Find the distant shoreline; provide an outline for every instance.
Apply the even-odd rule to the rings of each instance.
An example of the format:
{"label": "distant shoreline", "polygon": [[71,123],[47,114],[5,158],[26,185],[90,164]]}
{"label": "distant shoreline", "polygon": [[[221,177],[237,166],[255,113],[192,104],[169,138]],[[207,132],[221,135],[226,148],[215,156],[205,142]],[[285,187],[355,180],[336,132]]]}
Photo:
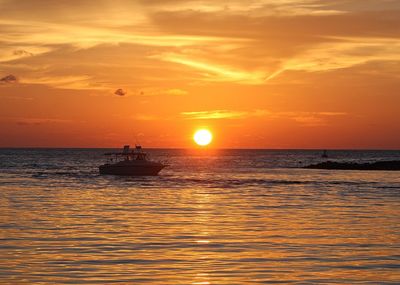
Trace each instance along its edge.
{"label": "distant shoreline", "polygon": [[316,169],[339,170],[373,170],[394,171],[400,171],[400,161],[380,161],[369,163],[361,163],[343,162],[339,162],[327,161],[320,163],[314,164],[303,167],[309,169]]}

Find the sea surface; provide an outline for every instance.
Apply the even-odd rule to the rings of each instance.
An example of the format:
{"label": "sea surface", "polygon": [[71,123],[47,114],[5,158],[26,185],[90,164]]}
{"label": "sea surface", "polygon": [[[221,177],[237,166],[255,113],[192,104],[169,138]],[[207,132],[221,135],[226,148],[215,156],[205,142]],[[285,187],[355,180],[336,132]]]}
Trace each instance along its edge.
{"label": "sea surface", "polygon": [[[365,171],[301,169],[300,166],[323,161],[320,150],[180,150],[152,149],[148,150],[154,160],[166,160],[171,164],[156,177],[122,177],[99,175],[97,166],[104,162],[101,154],[111,150],[99,149],[0,149],[0,284],[252,284],[400,284],[400,171]],[[400,160],[400,151],[328,151],[329,159],[336,161],[370,162],[380,160]]]}

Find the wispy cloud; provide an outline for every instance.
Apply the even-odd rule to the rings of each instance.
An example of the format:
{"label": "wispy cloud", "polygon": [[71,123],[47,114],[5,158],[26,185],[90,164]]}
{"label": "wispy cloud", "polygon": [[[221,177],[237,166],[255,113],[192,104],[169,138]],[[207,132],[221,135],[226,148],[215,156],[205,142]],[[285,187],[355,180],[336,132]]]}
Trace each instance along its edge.
{"label": "wispy cloud", "polygon": [[281,68],[272,73],[267,79],[269,80],[274,78],[287,70],[292,70],[312,72],[326,71],[351,67],[373,61],[400,61],[400,40],[396,39],[382,38],[333,38],[334,42],[319,44],[292,58],[284,61]]}
{"label": "wispy cloud", "polygon": [[157,116],[148,114],[137,114],[132,117],[134,120],[143,121],[151,121],[160,120],[161,118]]}
{"label": "wispy cloud", "polygon": [[197,119],[195,120],[204,119],[234,119],[241,118],[248,115],[248,113],[246,112],[235,111],[223,110],[213,110],[209,111],[202,111],[182,112],[181,115],[182,115],[188,119]]}
{"label": "wispy cloud", "polygon": [[[10,61],[44,54],[66,45],[82,48],[90,48],[105,44],[109,45],[128,44],[160,48],[145,56],[186,66],[197,72],[198,79],[203,81],[234,82],[245,84],[264,84],[287,70],[321,71],[345,68],[375,60],[399,60],[400,46],[397,38],[364,36],[356,38],[354,33],[361,31],[350,29],[351,33],[346,38],[346,31],[340,23],[355,20],[366,32],[371,25],[375,29],[370,33],[379,35],[380,30],[391,30],[379,22],[379,14],[360,14],[360,6],[354,0],[325,2],[314,0],[300,0],[266,1],[250,1],[245,4],[241,1],[230,1],[224,5],[210,1],[191,1],[181,2],[177,5],[176,1],[162,1],[142,2],[134,7],[135,15],[124,13],[124,8],[133,6],[127,1],[122,1],[110,8],[111,12],[119,11],[122,19],[128,20],[149,11],[149,15],[141,17],[140,24],[134,28],[122,26],[130,21],[118,21],[117,13],[110,13],[107,18],[115,20],[116,25],[111,21],[99,22],[99,11],[93,7],[87,11],[88,21],[86,25],[78,24],[83,18],[78,8],[73,5],[65,7],[64,15],[74,15],[78,21],[66,21],[57,6],[47,1],[43,2],[60,15],[59,20],[51,15],[43,15],[40,20],[28,14],[4,14],[0,23],[2,31],[2,45],[0,49],[0,61]],[[279,35],[272,32],[281,26],[288,34],[287,38],[300,39],[297,45],[302,48],[294,54],[279,58],[281,66],[271,72],[265,57],[259,58],[261,68],[244,68],[234,62],[224,63],[214,59],[208,54],[197,57],[186,54],[182,48],[178,53],[177,47],[195,48],[200,54],[212,45],[229,47],[226,53],[232,53],[232,58],[240,56],[240,50],[245,48],[248,56],[241,61],[250,61],[248,50],[260,53],[258,44],[265,39],[273,39]],[[160,23],[160,29],[164,23],[173,28],[159,31],[152,20],[157,18],[160,12],[166,12],[165,21]],[[17,4],[23,9],[40,10],[35,5]],[[379,1],[371,0],[365,6],[375,10]],[[339,13],[350,12],[342,17],[329,17],[333,10]],[[329,28],[326,33],[315,24],[319,21]],[[187,25],[180,23],[190,16],[194,22]],[[385,1],[386,5],[399,8],[394,1]],[[238,30],[236,24],[243,22],[245,28]],[[309,16],[311,12],[319,15],[317,19]],[[85,2],[79,5],[88,8],[90,4]],[[170,23],[174,23],[174,16],[179,18],[172,27]],[[256,16],[248,16],[249,11],[254,12]],[[244,30],[248,33],[241,36],[240,30]],[[302,15],[298,21],[293,15]],[[7,8],[9,4],[5,1],[2,5]],[[213,34],[213,28],[221,32]],[[368,16],[374,21],[369,24]],[[353,8],[357,13],[351,14]],[[102,1],[99,6],[106,5]],[[282,44],[287,44],[285,38]],[[275,49],[282,48],[276,45]]]}
{"label": "wispy cloud", "polygon": [[165,92],[166,94],[171,95],[181,96],[182,95],[187,95],[188,93],[189,92],[183,89],[177,88],[173,88],[171,89],[167,89]]}
{"label": "wispy cloud", "polygon": [[202,62],[200,61],[182,57],[178,55],[170,54],[166,54],[159,56],[155,56],[155,58],[184,65],[198,70],[203,71],[203,80],[210,81],[225,81],[238,82],[248,84],[259,84],[265,81],[265,73],[258,71],[250,72],[252,71],[239,70],[237,69],[208,62]]}
{"label": "wispy cloud", "polygon": [[292,112],[274,112],[267,110],[240,111],[230,110],[210,110],[208,111],[203,111],[181,112],[181,115],[187,119],[194,120],[207,120],[230,119],[241,119],[252,118],[257,117],[267,119],[287,119],[292,120],[302,125],[307,126],[319,126],[326,125],[329,118],[337,116],[344,116],[348,114],[344,112],[304,112],[300,111]]}
{"label": "wispy cloud", "polygon": [[223,42],[225,37],[206,36],[194,35],[164,34],[151,31],[144,32],[138,31],[127,32],[122,29],[118,29],[105,27],[85,26],[79,26],[71,24],[41,22],[41,21],[0,20],[0,25],[7,25],[12,26],[17,30],[25,30],[25,33],[6,33],[2,41],[10,45],[31,45],[35,50],[39,50],[40,46],[47,45],[63,45],[67,44],[72,45],[78,48],[88,48],[103,44],[110,44],[127,43],[140,45],[164,47],[181,47],[199,44]]}
{"label": "wispy cloud", "polygon": [[259,16],[260,15],[283,15],[281,16],[295,15],[331,13],[340,13],[341,11],[331,8],[325,7],[324,3],[313,0],[282,0],[278,1],[264,0],[249,0],[245,2],[240,0],[226,1],[206,1],[191,0],[187,1],[180,1],[178,6],[175,1],[143,1],[145,5],[164,11],[172,12],[177,11],[197,11],[211,13],[247,13],[252,12]]}
{"label": "wispy cloud", "polygon": [[72,121],[63,119],[45,118],[19,118],[14,122],[18,125],[23,126],[35,125],[50,124],[56,123],[54,124],[65,123],[69,123]]}
{"label": "wispy cloud", "polygon": [[[33,4],[26,1],[15,3],[8,1],[0,1],[0,30],[2,34],[0,49],[0,62],[16,61],[31,62],[34,56],[57,57],[57,64],[52,60],[47,61],[52,71],[62,69],[62,59],[56,51],[72,47],[78,51],[91,49],[91,54],[96,54],[96,49],[106,46],[117,50],[119,46],[146,47],[140,50],[139,62],[148,68],[168,70],[186,67],[185,72],[190,73],[192,81],[225,82],[254,85],[263,85],[288,70],[314,72],[346,68],[372,61],[399,60],[400,49],[398,29],[392,28],[398,26],[399,4],[390,0],[383,4],[377,0],[364,1],[361,6],[357,0],[335,0],[331,1],[313,0],[250,0],[245,3],[239,0],[218,2],[205,0],[179,1],[119,1],[111,5],[108,1],[98,1],[94,6],[89,0],[69,5],[59,5],[47,0],[41,0]],[[102,72],[92,69],[90,83],[84,88],[97,89],[96,79]],[[80,76],[78,67],[74,66],[70,68],[70,76]],[[177,72],[171,72],[166,77],[175,79]],[[162,60],[160,66],[155,67],[155,60]],[[381,6],[388,7],[390,11],[381,11]],[[64,88],[65,84],[53,85],[57,88]],[[133,69],[120,59],[125,68]],[[108,66],[114,64],[107,61]]]}
{"label": "wispy cloud", "polygon": [[[52,50],[50,47],[46,47],[38,45],[38,46],[32,45],[26,46],[18,44],[16,45],[13,44],[9,45],[3,43],[7,42],[7,36],[6,38],[2,40],[2,45],[0,45],[0,62],[5,62],[28,58],[39,55],[44,54]],[[1,23],[0,26],[1,28]]]}
{"label": "wispy cloud", "polygon": [[29,84],[40,84],[47,85],[52,87],[61,89],[80,90],[109,90],[110,88],[102,84],[98,83],[93,83],[90,76],[44,76],[40,77],[25,77],[19,81],[22,83]]}
{"label": "wispy cloud", "polygon": [[349,115],[345,112],[329,112],[325,111],[319,112],[306,112],[299,111],[295,112],[280,112],[270,113],[270,118],[277,119],[287,119],[292,120],[298,123],[303,126],[310,127],[325,126],[329,124],[329,120],[334,117],[340,116],[344,116]]}
{"label": "wispy cloud", "polygon": [[149,87],[146,87],[138,89],[132,93],[135,95],[140,96],[161,96],[165,95],[176,96],[188,95],[188,91],[185,90],[180,88],[163,88]]}
{"label": "wispy cloud", "polygon": [[264,110],[245,111],[223,110],[211,110],[207,111],[199,111],[185,112],[181,112],[181,115],[189,119],[239,119],[251,117],[262,117],[271,114],[271,112]]}

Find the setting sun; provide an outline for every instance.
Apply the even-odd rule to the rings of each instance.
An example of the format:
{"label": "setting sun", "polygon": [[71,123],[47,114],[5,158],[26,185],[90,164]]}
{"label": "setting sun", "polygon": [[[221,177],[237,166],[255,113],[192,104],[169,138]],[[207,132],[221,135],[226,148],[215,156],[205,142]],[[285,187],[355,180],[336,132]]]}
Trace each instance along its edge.
{"label": "setting sun", "polygon": [[205,129],[201,129],[201,130],[196,131],[193,137],[194,141],[199,145],[201,146],[205,146],[209,144],[212,140],[213,137],[211,132],[209,130]]}

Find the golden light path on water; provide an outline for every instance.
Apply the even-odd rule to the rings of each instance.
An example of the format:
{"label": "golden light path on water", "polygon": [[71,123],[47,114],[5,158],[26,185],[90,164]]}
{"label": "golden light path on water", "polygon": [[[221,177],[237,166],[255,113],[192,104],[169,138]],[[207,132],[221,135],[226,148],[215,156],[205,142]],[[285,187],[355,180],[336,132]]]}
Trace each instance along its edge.
{"label": "golden light path on water", "polygon": [[[96,160],[81,163],[87,172],[62,171],[38,173],[34,172],[29,176],[16,172],[0,175],[0,213],[1,237],[0,284],[108,284],[114,282],[125,284],[263,284],[271,282],[314,284],[394,284],[400,279],[399,266],[400,202],[399,193],[400,179],[396,172],[369,172],[345,171],[333,173],[328,171],[283,168],[255,169],[249,172],[244,169],[222,168],[221,163],[233,164],[239,167],[243,154],[233,159],[231,154],[224,158],[216,156],[178,156],[174,158],[175,166],[155,178],[129,178],[98,176],[90,166]],[[63,163],[66,168],[72,160]]]}

